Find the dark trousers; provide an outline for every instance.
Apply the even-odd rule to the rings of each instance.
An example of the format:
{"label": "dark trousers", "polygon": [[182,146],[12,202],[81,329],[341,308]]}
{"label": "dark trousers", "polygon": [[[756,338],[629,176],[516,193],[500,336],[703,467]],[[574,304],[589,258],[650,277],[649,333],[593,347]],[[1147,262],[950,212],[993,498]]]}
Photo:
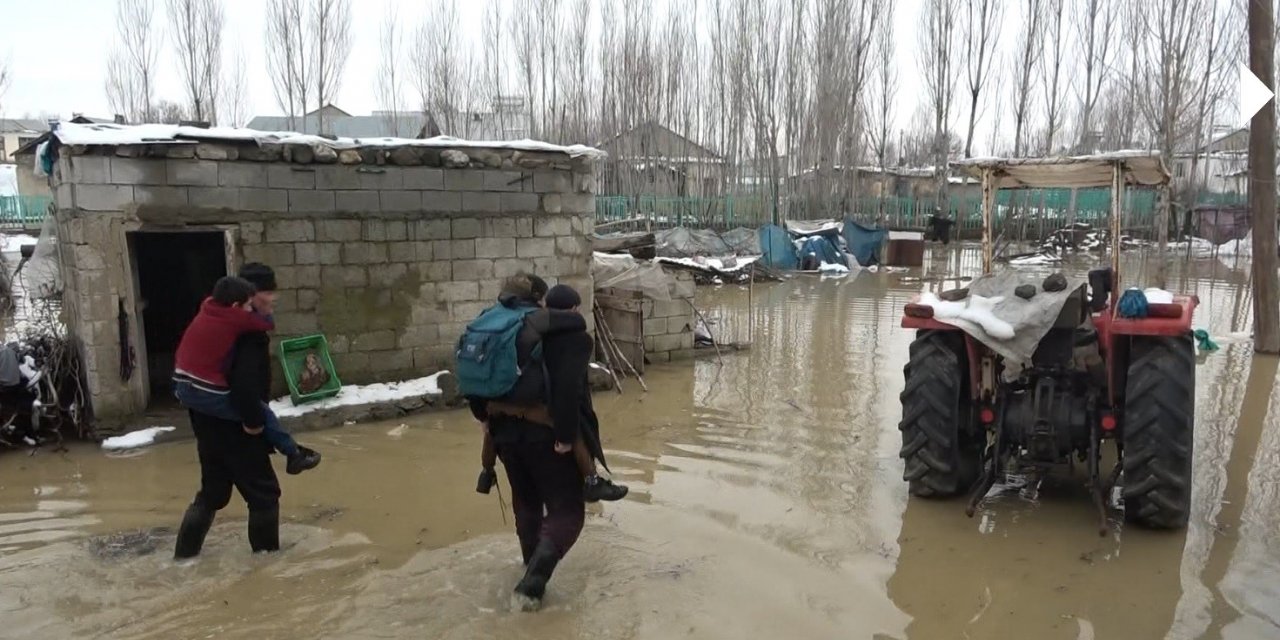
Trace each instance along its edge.
{"label": "dark trousers", "polygon": [[190,411],[189,415],[196,438],[201,474],[201,486],[193,502],[210,512],[220,510],[229,503],[233,486],[238,491],[251,511],[269,511],[277,508],[281,490],[269,457],[273,447],[263,437],[246,434],[240,423]]}
{"label": "dark trousers", "polygon": [[[220,394],[204,391],[185,381],[177,381],[175,385],[175,396],[187,410],[198,411],[202,414],[242,423],[239,413],[232,407],[229,394]],[[264,420],[262,437],[284,456],[296,456],[299,452],[298,446],[290,434],[282,429],[278,418],[266,403],[263,403]]]}
{"label": "dark trousers", "polygon": [[[522,422],[519,426],[507,424],[495,425],[495,442],[510,484],[517,532],[523,555],[527,561],[542,538],[551,541],[562,558],[576,541],[583,527],[585,515],[582,478],[572,454],[558,454],[554,450],[549,427]],[[513,429],[546,430],[546,437],[504,437]]]}

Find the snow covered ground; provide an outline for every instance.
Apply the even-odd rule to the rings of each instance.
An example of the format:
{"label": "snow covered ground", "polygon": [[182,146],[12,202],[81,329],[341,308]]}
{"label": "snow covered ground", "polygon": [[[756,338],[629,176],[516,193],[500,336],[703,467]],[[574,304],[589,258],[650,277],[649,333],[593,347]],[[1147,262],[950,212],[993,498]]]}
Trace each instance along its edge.
{"label": "snow covered ground", "polygon": [[118,451],[139,448],[151,445],[161,433],[174,431],[176,427],[168,426],[156,426],[134,431],[120,436],[104,439],[101,444],[102,449],[108,451]]}
{"label": "snow covered ground", "polygon": [[296,406],[291,401],[288,397],[278,399],[270,403],[271,408],[280,418],[300,416],[311,412],[342,407],[397,401],[408,398],[428,396],[438,396],[442,394],[439,384],[439,377],[449,372],[439,372],[427,377],[398,382],[343,386],[339,394],[331,398]]}
{"label": "snow covered ground", "polygon": [[15,256],[19,255],[20,249],[23,245],[36,244],[37,238],[24,234],[12,234],[0,233],[0,253],[12,254]]}

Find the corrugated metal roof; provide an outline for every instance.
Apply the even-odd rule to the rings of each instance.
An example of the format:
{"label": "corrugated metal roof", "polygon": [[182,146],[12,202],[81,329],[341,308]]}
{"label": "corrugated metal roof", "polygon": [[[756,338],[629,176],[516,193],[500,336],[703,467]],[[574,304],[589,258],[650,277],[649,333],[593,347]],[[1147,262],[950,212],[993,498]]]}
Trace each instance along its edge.
{"label": "corrugated metal roof", "polygon": [[40,133],[48,130],[48,126],[47,122],[37,119],[0,119],[0,132],[8,133],[21,132],[31,132]]}

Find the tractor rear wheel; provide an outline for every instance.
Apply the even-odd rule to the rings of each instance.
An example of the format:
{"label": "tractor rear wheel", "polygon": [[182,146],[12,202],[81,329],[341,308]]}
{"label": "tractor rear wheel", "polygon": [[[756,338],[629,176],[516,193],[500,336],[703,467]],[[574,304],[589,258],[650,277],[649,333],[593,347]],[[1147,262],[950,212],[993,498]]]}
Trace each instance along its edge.
{"label": "tractor rear wheel", "polygon": [[899,427],[903,444],[899,455],[905,460],[904,480],[908,481],[910,493],[915,496],[937,498],[954,496],[968,489],[976,479],[981,457],[981,438],[971,433],[972,412],[967,383],[967,356],[962,332],[957,331],[922,330],[910,346],[910,360],[904,368],[905,386],[900,396],[903,414]]}
{"label": "tractor rear wheel", "polygon": [[1123,450],[1124,499],[1126,520],[1152,528],[1175,529],[1185,527],[1188,521],[1191,497],[1195,379],[1195,363],[1192,336],[1134,338],[1131,346],[1124,405]]}

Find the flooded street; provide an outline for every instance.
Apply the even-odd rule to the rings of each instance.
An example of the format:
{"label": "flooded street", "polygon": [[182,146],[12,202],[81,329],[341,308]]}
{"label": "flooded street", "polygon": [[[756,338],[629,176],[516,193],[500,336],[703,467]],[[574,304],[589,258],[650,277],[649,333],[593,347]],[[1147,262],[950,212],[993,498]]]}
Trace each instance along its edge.
{"label": "flooded street", "polygon": [[[324,464],[301,476],[282,475],[282,554],[252,557],[244,537],[246,510],[238,497],[220,514],[201,559],[185,566],[172,562],[173,530],[197,486],[194,442],[167,443],[117,458],[83,446],[65,454],[5,452],[0,464],[0,638],[98,638],[619,638],[1277,638],[1280,630],[1280,414],[1273,406],[1279,360],[1251,354],[1248,267],[1210,259],[1173,263],[1169,287],[1200,296],[1195,327],[1207,329],[1223,349],[1201,357],[1197,377],[1193,515],[1185,532],[1155,532],[1126,527],[1117,513],[1109,536],[1098,537],[1094,509],[1079,477],[1047,482],[1034,501],[1010,492],[987,500],[970,520],[962,502],[909,499],[898,452],[902,371],[912,334],[897,326],[902,305],[923,288],[951,288],[928,280],[941,274],[977,275],[978,255],[969,249],[927,259],[923,272],[861,273],[835,279],[801,276],[780,284],[699,289],[699,302],[722,340],[752,341],[751,350],[649,370],[647,395],[625,380],[625,394],[599,394],[596,401],[611,467],[632,494],[620,503],[589,506],[586,530],[551,582],[544,612],[513,613],[508,595],[522,571],[509,508],[503,516],[497,496],[475,494],[479,430],[465,410],[304,434],[298,440],[324,451]],[[142,530],[131,539],[100,537]]]}

